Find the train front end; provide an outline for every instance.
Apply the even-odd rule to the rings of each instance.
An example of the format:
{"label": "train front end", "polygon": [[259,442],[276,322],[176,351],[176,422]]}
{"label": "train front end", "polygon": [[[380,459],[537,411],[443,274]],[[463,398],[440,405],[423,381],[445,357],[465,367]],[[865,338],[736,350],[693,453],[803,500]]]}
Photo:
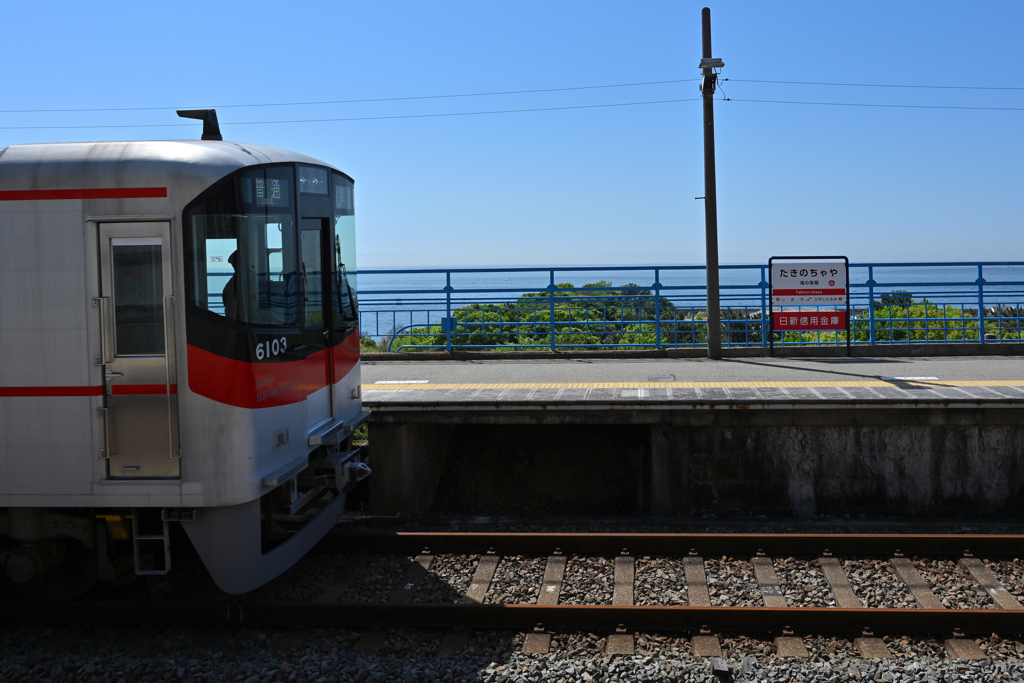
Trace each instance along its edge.
{"label": "train front end", "polygon": [[[353,184],[350,178],[329,167],[300,163],[245,167],[218,182],[185,207],[182,220],[185,324],[187,340],[187,383],[192,396],[183,413],[195,440],[189,447],[215,453],[248,453],[252,458],[208,458],[204,480],[216,485],[215,499],[226,504],[206,509],[198,520],[183,525],[219,585],[230,592],[244,592],[286,569],[336,521],[345,490],[369,472],[349,443],[353,429],[367,417],[360,404],[358,311],[356,295]],[[302,535],[288,535],[285,542],[265,554],[266,531],[284,532],[267,518],[292,518],[312,506],[321,510]],[[244,575],[238,575],[237,564],[241,558],[252,558]]]}
{"label": "train front end", "polygon": [[0,335],[5,351],[0,362],[0,464],[8,475],[0,480],[0,534],[9,541],[0,551],[10,577],[27,588],[66,597],[89,578],[67,563],[92,563],[92,572],[109,579],[111,544],[132,541],[137,574],[168,572],[171,525],[180,522],[218,586],[231,594],[250,591],[286,570],[337,522],[346,492],[370,472],[350,436],[368,416],[361,408],[353,192],[352,178],[317,160],[274,148],[215,141],[18,145],[0,151],[0,232],[4,245],[0,274],[30,296],[6,298],[0,305]]}

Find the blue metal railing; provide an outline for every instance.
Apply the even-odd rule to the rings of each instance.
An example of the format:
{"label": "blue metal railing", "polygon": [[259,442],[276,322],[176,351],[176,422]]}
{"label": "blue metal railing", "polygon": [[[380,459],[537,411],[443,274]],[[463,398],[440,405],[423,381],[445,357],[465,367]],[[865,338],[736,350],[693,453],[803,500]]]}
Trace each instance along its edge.
{"label": "blue metal railing", "polygon": [[[367,270],[358,271],[361,335],[380,341],[381,350],[453,349],[678,348],[706,346],[707,329],[704,266],[615,266],[609,267],[409,269]],[[850,277],[852,344],[1020,342],[1024,307],[1024,262],[850,263]],[[768,292],[767,264],[721,266],[722,343],[724,347],[768,346]],[[845,345],[847,333],[775,331],[776,346]],[[826,306],[786,306],[786,311],[823,312],[836,310]]]}

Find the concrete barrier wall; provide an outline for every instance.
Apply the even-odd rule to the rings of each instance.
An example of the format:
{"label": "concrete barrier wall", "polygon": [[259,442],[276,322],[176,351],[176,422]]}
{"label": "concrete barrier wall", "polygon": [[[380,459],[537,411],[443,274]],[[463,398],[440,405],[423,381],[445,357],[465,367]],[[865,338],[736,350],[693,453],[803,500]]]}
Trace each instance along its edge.
{"label": "concrete barrier wall", "polygon": [[646,411],[415,411],[375,414],[370,429],[372,467],[370,510],[376,514],[643,514],[678,517],[716,517],[845,515],[929,517],[1021,517],[1024,485],[1024,408],[967,408],[881,405],[843,408],[728,408]]}
{"label": "concrete barrier wall", "polygon": [[[1018,517],[1021,513],[1020,496],[1024,491],[1024,424],[986,423],[975,414],[942,409],[890,415],[867,414],[837,415],[835,410],[823,415],[790,414],[777,416],[779,424],[734,424],[703,426],[659,426],[652,428],[651,449],[652,490],[650,512],[659,515],[692,515],[743,516],[753,514],[806,517],[817,515]],[[1007,414],[987,417],[1009,418]]]}

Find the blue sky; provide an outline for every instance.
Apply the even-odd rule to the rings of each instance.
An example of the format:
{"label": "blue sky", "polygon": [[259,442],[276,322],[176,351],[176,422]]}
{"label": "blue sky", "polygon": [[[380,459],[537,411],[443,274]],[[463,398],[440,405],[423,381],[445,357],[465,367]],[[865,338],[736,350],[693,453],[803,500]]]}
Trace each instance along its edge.
{"label": "blue sky", "polygon": [[[177,124],[172,107],[407,97],[664,81],[698,77],[701,2],[376,2],[15,3],[5,7],[5,54],[20,56],[5,69],[3,109],[66,109],[112,107],[169,107],[165,110],[79,113],[0,113],[0,127],[151,124]],[[360,267],[391,266],[701,263],[704,253],[703,172],[700,102],[472,116],[284,124],[228,125],[244,121],[371,117],[645,102],[698,97],[697,84],[687,83],[499,96],[285,107],[220,108],[225,138],[288,148],[317,156],[355,177]],[[722,263],[756,263],[780,253],[841,253],[859,261],[1024,260],[1024,112],[819,106],[717,101],[716,112],[720,247]],[[929,85],[976,85],[1024,88],[1024,2],[728,2],[711,2],[715,55],[725,59],[723,78]],[[1024,91],[894,89],[744,83],[724,82],[724,95],[744,99],[1024,108]],[[148,128],[0,130],[0,144],[61,140],[198,138],[200,126]]]}

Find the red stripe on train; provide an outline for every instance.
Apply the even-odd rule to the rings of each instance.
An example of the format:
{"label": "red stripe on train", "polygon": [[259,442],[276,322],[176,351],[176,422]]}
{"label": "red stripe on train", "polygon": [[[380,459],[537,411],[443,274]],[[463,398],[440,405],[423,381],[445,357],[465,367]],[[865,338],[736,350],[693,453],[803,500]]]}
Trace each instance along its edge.
{"label": "red stripe on train", "polygon": [[[167,391],[167,384],[152,384],[150,385],[112,385],[112,395],[166,395]],[[170,385],[170,394],[177,394],[177,385],[174,384]]]}
{"label": "red stripe on train", "polygon": [[353,332],[340,343],[334,346],[332,350],[334,365],[334,381],[337,382],[344,378],[356,365],[360,359],[360,352],[359,331],[357,327]]}
{"label": "red stripe on train", "polygon": [[0,387],[0,397],[71,397],[94,396],[103,396],[103,386],[48,386],[50,387]]}
{"label": "red stripe on train", "polygon": [[[188,344],[188,386],[192,392],[222,403],[243,408],[263,408],[293,404],[303,401],[311,394],[328,385],[328,349],[318,351],[299,361],[253,363],[226,358]],[[357,331],[348,336],[343,342],[333,347],[334,377],[339,380],[350,372],[359,360],[359,336]]]}
{"label": "red stripe on train", "polygon": [[0,201],[64,200],[79,199],[121,199],[144,198],[162,198],[167,197],[167,187],[141,187],[139,188],[95,188],[40,190],[18,190],[0,191]]}

